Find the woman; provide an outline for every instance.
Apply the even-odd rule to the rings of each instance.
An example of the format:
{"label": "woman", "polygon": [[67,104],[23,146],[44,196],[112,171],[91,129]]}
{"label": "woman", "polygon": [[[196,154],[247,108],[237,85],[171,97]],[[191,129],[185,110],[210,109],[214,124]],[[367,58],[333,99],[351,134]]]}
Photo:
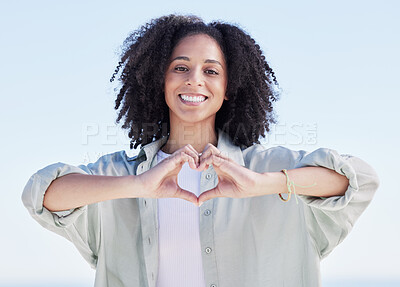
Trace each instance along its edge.
{"label": "woman", "polygon": [[376,173],[369,165],[354,156],[340,155],[334,150],[322,148],[312,152],[294,151],[281,147],[265,149],[258,140],[274,121],[272,104],[279,98],[274,88],[278,81],[256,42],[238,27],[218,22],[206,24],[199,18],[170,15],[156,19],[135,32],[125,41],[122,59],[112,79],[122,70],[120,78],[122,85],[114,107],[119,110],[117,121],[124,119],[123,128],[128,128],[132,147],[142,146],[138,155],[132,158],[121,151],[101,157],[96,163],[77,167],[61,163],[50,165],[34,174],[25,187],[22,199],[31,214],[41,225],[69,239],[96,271],[96,286],[320,286],[319,264],[346,236],[357,219],[370,202],[379,183]]}

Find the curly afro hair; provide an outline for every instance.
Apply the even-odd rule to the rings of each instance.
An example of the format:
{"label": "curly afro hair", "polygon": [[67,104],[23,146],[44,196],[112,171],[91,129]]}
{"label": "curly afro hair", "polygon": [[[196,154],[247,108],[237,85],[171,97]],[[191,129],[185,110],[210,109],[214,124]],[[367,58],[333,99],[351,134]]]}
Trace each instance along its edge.
{"label": "curly afro hair", "polygon": [[229,100],[225,101],[216,115],[215,128],[223,130],[228,134],[235,145],[247,147],[259,142],[260,136],[265,137],[265,133],[270,131],[269,125],[276,122],[273,111],[273,102],[278,101],[279,95],[274,86],[279,86],[274,73],[267,62],[259,46],[252,37],[235,25],[219,22],[212,22],[206,25],[201,18],[193,16],[170,15],[154,19],[132,33],[124,42],[122,48],[122,57],[110,81],[114,80],[122,68],[120,77],[121,85],[115,103],[115,110],[120,109],[116,122],[124,121],[122,128],[129,130],[130,148],[135,148],[139,145],[143,146],[164,136],[169,135],[170,128],[169,117],[169,110],[164,97],[164,77],[173,49],[183,37],[199,34],[205,34],[215,39],[223,51],[227,65],[228,75],[227,96]]}

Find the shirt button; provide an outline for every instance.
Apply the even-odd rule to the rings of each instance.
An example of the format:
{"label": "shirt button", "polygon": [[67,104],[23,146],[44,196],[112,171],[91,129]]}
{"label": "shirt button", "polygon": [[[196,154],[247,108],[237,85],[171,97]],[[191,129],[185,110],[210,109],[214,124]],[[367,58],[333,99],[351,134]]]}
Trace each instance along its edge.
{"label": "shirt button", "polygon": [[210,287],[216,287],[216,285],[215,284],[211,284]]}
{"label": "shirt button", "polygon": [[207,247],[205,250],[206,253],[209,254],[213,251],[212,250],[210,247]]}
{"label": "shirt button", "polygon": [[209,179],[213,176],[209,173],[207,174],[206,175],[206,179]]}
{"label": "shirt button", "polygon": [[204,211],[204,215],[207,216],[209,216],[211,213],[212,212],[208,209]]}

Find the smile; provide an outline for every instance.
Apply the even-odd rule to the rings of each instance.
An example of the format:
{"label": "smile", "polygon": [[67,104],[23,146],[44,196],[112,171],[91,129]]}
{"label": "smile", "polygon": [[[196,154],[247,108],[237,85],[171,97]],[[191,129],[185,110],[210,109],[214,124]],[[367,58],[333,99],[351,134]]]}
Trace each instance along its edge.
{"label": "smile", "polygon": [[183,101],[188,102],[197,103],[204,102],[206,99],[207,101],[207,97],[201,95],[197,96],[190,96],[183,94],[179,94],[179,96]]}

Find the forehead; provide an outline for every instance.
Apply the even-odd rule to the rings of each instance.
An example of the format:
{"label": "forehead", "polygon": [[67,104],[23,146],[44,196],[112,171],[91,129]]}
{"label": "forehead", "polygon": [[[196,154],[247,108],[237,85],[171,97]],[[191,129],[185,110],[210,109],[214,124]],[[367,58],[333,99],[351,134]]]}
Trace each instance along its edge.
{"label": "forehead", "polygon": [[219,45],[215,39],[207,35],[203,34],[199,34],[197,35],[193,35],[185,37],[179,41],[177,45],[174,48],[171,57],[172,58],[179,56],[186,56],[190,58],[199,57],[205,59],[213,59],[221,61],[224,61],[224,56],[222,51]]}

